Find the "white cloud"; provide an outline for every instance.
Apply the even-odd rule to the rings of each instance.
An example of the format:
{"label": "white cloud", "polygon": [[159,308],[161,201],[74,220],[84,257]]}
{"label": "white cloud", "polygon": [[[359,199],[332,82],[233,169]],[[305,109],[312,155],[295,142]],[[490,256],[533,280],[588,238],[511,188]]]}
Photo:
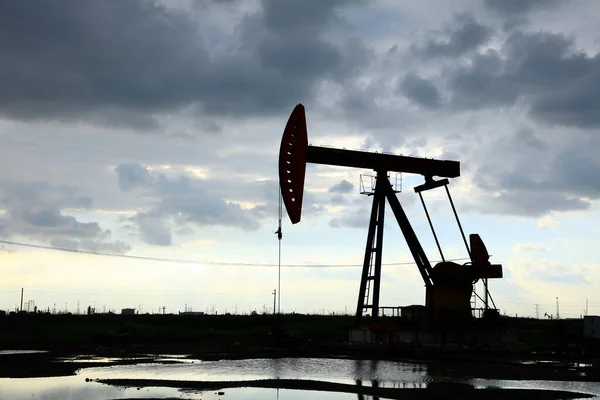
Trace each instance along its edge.
{"label": "white cloud", "polygon": [[513,252],[519,253],[526,252],[548,252],[549,250],[545,247],[538,244],[528,243],[517,243],[513,248]]}
{"label": "white cloud", "polygon": [[537,223],[538,228],[543,230],[552,229],[556,229],[559,227],[560,223],[555,217],[548,215],[546,215],[538,220]]}

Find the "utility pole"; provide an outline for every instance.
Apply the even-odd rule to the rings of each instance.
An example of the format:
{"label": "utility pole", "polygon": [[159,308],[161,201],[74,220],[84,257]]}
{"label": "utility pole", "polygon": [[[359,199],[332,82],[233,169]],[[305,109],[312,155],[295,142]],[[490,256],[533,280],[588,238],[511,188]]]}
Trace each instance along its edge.
{"label": "utility pole", "polygon": [[535,305],[536,319],[539,319],[539,304],[537,304]]}
{"label": "utility pole", "polygon": [[20,311],[23,311],[23,294],[24,290],[22,287],[21,294],[20,307]]}
{"label": "utility pole", "polygon": [[585,315],[586,317],[588,314],[588,299],[586,299]]}
{"label": "utility pole", "polygon": [[278,239],[278,291],[277,289],[278,294],[277,309],[277,314],[281,314],[281,303],[280,305],[281,300],[280,296],[281,290],[281,252],[282,230],[282,223],[283,203],[283,199],[281,193],[279,195],[278,222],[278,228],[276,232]]}
{"label": "utility pole", "polygon": [[276,312],[276,295],[277,291],[275,288],[272,293],[273,295],[273,314],[277,313]]}
{"label": "utility pole", "polygon": [[556,297],[556,318],[559,319],[560,319],[559,308],[559,299],[560,298]]}

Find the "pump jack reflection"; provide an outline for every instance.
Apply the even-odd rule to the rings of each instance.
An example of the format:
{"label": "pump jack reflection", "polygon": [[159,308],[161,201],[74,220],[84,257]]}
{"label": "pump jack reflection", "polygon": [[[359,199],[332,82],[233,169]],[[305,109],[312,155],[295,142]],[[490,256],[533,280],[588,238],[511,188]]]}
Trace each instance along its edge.
{"label": "pump jack reflection", "polygon": [[[380,400],[380,396],[373,396],[365,395],[361,393],[358,393],[357,396],[358,400],[366,400],[370,399],[375,400]],[[376,379],[371,381],[372,387],[379,387],[379,383]],[[362,386],[362,380],[357,380],[355,381],[357,386]]]}

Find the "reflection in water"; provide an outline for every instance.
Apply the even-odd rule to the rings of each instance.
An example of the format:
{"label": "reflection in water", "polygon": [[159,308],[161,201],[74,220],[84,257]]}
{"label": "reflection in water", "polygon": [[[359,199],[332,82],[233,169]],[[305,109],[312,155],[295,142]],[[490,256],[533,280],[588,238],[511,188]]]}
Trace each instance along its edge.
{"label": "reflection in water", "polygon": [[102,399],[118,399],[130,397],[134,397],[143,393],[146,397],[150,396],[159,398],[162,397],[178,397],[180,394],[177,389],[169,388],[145,388],[139,391],[135,388],[125,389],[104,385],[93,382],[86,382],[84,378],[80,376],[70,376],[66,377],[46,378],[11,379],[0,379],[0,399],[9,399],[13,400],[28,399],[60,400],[81,399],[87,399],[91,400]]}
{"label": "reflection in water", "polygon": [[[410,383],[425,384],[428,380],[427,366],[422,364],[417,364],[376,360],[353,360],[354,367],[352,376],[355,381],[370,381],[372,385],[377,385],[388,388],[398,388],[405,387],[406,383]],[[344,360],[335,360],[338,361],[346,361]]]}
{"label": "reflection in water", "polygon": [[[39,379],[0,379],[0,399],[42,398],[47,399],[113,399],[143,397],[167,397],[198,398],[198,393],[181,392],[176,389],[160,388],[123,389],[92,382],[85,382],[85,378],[98,379],[116,378],[185,380],[194,381],[223,381],[277,378],[284,379],[308,379],[386,388],[419,388],[434,387],[443,388],[452,383],[452,390],[488,387],[549,389],[575,391],[600,395],[600,383],[586,382],[510,381],[460,378],[454,377],[452,372],[445,368],[434,368],[419,364],[386,361],[335,359],[280,359],[227,360],[204,362],[197,361],[174,364],[149,364],[119,365],[81,369],[77,376]],[[357,394],[339,393],[309,392],[298,390],[254,389],[227,389],[228,398],[261,399],[274,399],[289,400],[309,397],[313,400],[356,399]],[[202,393],[202,399],[211,399],[214,393]],[[359,400],[376,399],[376,397],[358,395]]]}
{"label": "reflection in water", "polygon": [[[380,396],[373,396],[367,395],[360,393],[357,394],[358,400],[365,400],[369,399],[376,400],[380,400]],[[370,384],[374,387],[379,387],[379,383],[377,380],[373,380]],[[356,385],[358,386],[362,386],[362,381],[360,380],[356,380]]]}
{"label": "reflection in water", "polygon": [[275,358],[277,359],[273,359],[271,364],[272,366],[272,377],[275,379],[279,379],[281,378],[282,366],[282,362],[280,358]]}
{"label": "reflection in water", "polygon": [[[405,388],[434,389],[455,395],[459,395],[462,393],[475,389],[475,385],[471,384],[471,380],[465,380],[449,381],[445,382],[441,381],[433,381],[426,384],[419,382],[415,382],[408,386],[405,381],[399,384],[395,383],[391,385],[381,385],[379,381],[375,380],[370,382],[372,387],[401,388]],[[362,394],[358,392],[357,397],[358,400],[380,400],[380,396]],[[356,380],[356,386],[363,386],[363,382],[360,380]]]}

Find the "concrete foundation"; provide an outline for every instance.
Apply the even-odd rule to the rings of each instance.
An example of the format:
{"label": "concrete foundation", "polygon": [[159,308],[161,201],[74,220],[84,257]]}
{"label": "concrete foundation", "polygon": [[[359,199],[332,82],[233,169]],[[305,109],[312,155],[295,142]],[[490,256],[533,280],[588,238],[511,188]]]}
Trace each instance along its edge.
{"label": "concrete foundation", "polygon": [[516,332],[466,332],[459,333],[455,332],[422,332],[405,330],[379,331],[374,331],[367,329],[352,329],[349,333],[349,342],[369,344],[391,344],[389,345],[411,344],[427,346],[431,346],[480,345],[487,345],[510,344],[517,343],[517,336]]}

